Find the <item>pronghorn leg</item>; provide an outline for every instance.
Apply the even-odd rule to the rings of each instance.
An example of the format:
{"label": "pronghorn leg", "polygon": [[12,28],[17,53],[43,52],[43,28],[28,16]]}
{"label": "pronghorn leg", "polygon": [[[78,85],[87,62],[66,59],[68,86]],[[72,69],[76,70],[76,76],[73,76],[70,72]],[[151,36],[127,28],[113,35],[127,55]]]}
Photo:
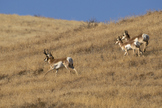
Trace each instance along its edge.
{"label": "pronghorn leg", "polygon": [[124,57],[127,53],[128,56],[128,51],[126,49],[124,55]]}
{"label": "pronghorn leg", "polygon": [[148,45],[148,41],[146,41],[146,47]]}
{"label": "pronghorn leg", "polygon": [[139,47],[140,54],[142,55],[143,53]]}
{"label": "pronghorn leg", "polygon": [[147,42],[144,42],[144,45],[143,52],[147,51],[146,50],[146,48]]}
{"label": "pronghorn leg", "polygon": [[50,69],[45,73],[44,77],[52,70],[54,69]]}
{"label": "pronghorn leg", "polygon": [[58,70],[57,68],[56,71],[55,76],[57,76]]}
{"label": "pronghorn leg", "polygon": [[138,50],[138,56],[140,56],[139,51],[139,47]]}
{"label": "pronghorn leg", "polygon": [[124,54],[124,57],[127,53],[126,51]]}
{"label": "pronghorn leg", "polygon": [[138,56],[139,56],[143,54],[140,48],[140,47],[137,48],[138,52]]}
{"label": "pronghorn leg", "polygon": [[65,68],[69,71],[70,74],[70,72],[69,68],[65,65],[64,64]]}
{"label": "pronghorn leg", "polygon": [[142,52],[146,52],[146,46],[148,45],[148,41],[147,40],[144,44],[144,51]]}
{"label": "pronghorn leg", "polygon": [[69,64],[63,64],[65,67],[69,72],[70,74],[70,69],[69,68],[73,69],[78,76],[78,73],[76,69],[74,68],[73,64],[69,66]]}
{"label": "pronghorn leg", "polygon": [[73,69],[76,73],[78,76],[78,73],[76,69],[74,67]]}
{"label": "pronghorn leg", "polygon": [[134,50],[136,49],[133,49],[133,56],[134,54],[135,51]]}
{"label": "pronghorn leg", "polygon": [[126,50],[127,54],[128,57],[128,50]]}

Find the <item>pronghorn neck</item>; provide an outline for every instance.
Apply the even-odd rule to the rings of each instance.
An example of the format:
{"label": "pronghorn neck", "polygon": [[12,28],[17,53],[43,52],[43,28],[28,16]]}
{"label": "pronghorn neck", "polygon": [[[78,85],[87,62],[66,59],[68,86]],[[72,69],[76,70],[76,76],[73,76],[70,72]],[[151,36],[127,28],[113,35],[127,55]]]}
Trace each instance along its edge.
{"label": "pronghorn neck", "polygon": [[50,64],[54,61],[54,58],[49,58],[48,61],[49,65]]}
{"label": "pronghorn neck", "polygon": [[126,40],[127,41],[129,41],[131,39],[127,37]]}
{"label": "pronghorn neck", "polygon": [[119,46],[122,47],[123,43],[122,41],[119,41]]}
{"label": "pronghorn neck", "polygon": [[120,42],[118,43],[121,49],[124,50],[123,42],[122,41],[118,41]]}

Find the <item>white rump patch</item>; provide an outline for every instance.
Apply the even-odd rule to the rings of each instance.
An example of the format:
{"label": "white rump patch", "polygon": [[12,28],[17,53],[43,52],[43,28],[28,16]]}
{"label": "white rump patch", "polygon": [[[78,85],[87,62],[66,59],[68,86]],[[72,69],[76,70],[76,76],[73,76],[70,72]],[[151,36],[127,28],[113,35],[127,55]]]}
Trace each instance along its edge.
{"label": "white rump patch", "polygon": [[149,36],[147,34],[143,34],[142,36],[144,41],[148,41],[149,40]]}
{"label": "white rump patch", "polygon": [[139,47],[140,46],[140,42],[136,41],[134,41],[134,45],[135,45]]}
{"label": "white rump patch", "polygon": [[124,47],[128,50],[132,49],[130,44],[128,44]]}
{"label": "white rump patch", "polygon": [[73,59],[71,57],[67,57],[67,60],[71,66],[73,63]]}
{"label": "white rump patch", "polygon": [[69,67],[73,69],[74,68],[73,65],[73,59],[71,57],[67,57],[67,61],[69,62]]}

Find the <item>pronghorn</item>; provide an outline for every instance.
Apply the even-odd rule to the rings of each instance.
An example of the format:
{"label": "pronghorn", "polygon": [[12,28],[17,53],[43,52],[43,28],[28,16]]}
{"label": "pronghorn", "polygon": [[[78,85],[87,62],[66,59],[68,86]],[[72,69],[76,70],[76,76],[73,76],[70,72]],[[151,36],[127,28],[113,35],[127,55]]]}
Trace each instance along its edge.
{"label": "pronghorn", "polygon": [[146,51],[146,47],[148,44],[149,36],[146,34],[141,34],[130,39],[130,37],[128,33],[129,32],[125,30],[124,35],[123,33],[122,40],[126,39],[124,40],[129,41],[137,41],[141,44],[145,44],[144,45],[143,53],[144,52]]}
{"label": "pronghorn", "polygon": [[125,50],[124,57],[127,53],[128,56],[128,50],[132,50],[133,48],[133,53],[134,55],[134,50],[138,50],[138,56],[140,56],[140,52],[142,55],[142,51],[140,49],[140,43],[137,41],[131,41],[124,43],[122,41],[120,36],[119,35],[115,43],[115,44],[119,44],[119,45],[124,52]]}
{"label": "pronghorn", "polygon": [[44,54],[46,55],[46,59],[45,57],[44,61],[49,63],[50,65],[50,69],[46,72],[44,76],[48,74],[47,73],[54,69],[56,69],[56,76],[59,68],[60,70],[61,67],[65,67],[69,72],[70,74],[70,72],[69,68],[73,69],[76,73],[78,75],[77,71],[76,70],[73,65],[73,59],[70,57],[63,58],[59,59],[54,59],[54,58],[51,53],[52,52],[48,53],[48,49],[47,52],[44,48]]}

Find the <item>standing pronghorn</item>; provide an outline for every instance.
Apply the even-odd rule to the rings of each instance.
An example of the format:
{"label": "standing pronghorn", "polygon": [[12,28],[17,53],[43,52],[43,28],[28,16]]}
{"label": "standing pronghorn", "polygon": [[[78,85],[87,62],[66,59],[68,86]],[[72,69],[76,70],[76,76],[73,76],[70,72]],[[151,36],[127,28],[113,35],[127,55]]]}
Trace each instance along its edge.
{"label": "standing pronghorn", "polygon": [[47,52],[44,48],[44,53],[46,56],[47,57],[43,60],[49,63],[50,64],[50,68],[52,69],[50,69],[46,72],[44,76],[49,72],[54,69],[56,69],[56,74],[57,76],[58,69],[62,67],[65,67],[69,72],[70,74],[70,72],[69,68],[73,69],[76,73],[78,75],[77,71],[76,70],[73,65],[73,59],[70,57],[63,58],[59,59],[54,59],[54,58],[50,52],[49,54],[47,49]]}
{"label": "standing pronghorn", "polygon": [[146,50],[146,46],[148,45],[149,36],[146,34],[141,34],[130,39],[130,37],[128,33],[129,32],[125,30],[125,31],[122,37],[122,41],[124,39],[127,41],[138,41],[140,44],[144,44],[144,47],[143,52],[147,51]]}
{"label": "standing pronghorn", "polygon": [[128,50],[132,50],[133,48],[133,53],[134,55],[134,50],[138,50],[138,56],[140,56],[140,52],[142,55],[142,51],[140,49],[140,43],[137,41],[131,41],[124,43],[122,41],[119,35],[118,37],[115,44],[119,44],[119,45],[124,52],[125,50],[124,57],[127,53],[128,56]]}

